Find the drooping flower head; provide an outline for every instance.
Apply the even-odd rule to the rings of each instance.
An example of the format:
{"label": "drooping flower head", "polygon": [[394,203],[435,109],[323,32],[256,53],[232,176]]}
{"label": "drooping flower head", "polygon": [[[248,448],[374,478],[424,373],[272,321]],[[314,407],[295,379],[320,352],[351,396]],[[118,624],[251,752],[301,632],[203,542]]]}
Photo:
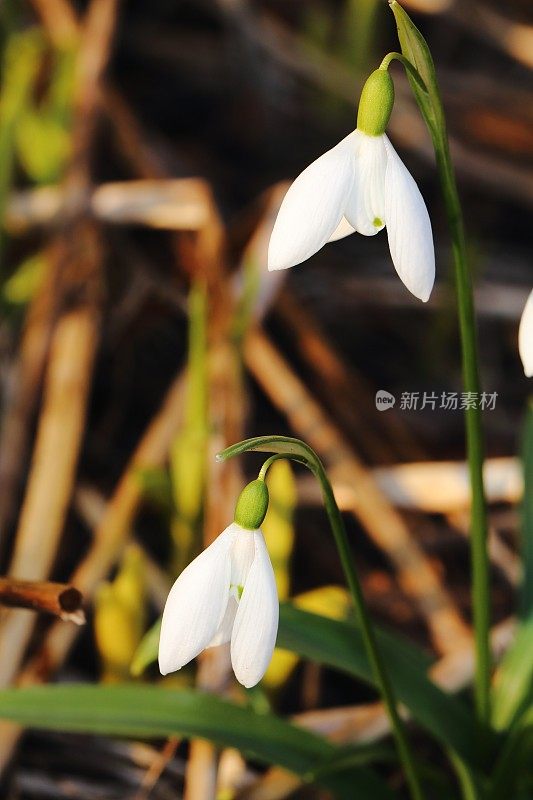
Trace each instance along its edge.
{"label": "drooping flower head", "polygon": [[522,315],[519,328],[519,351],[526,377],[533,377],[533,290],[532,290],[525,305]]}
{"label": "drooping flower head", "polygon": [[260,479],[249,484],[241,494],[236,507],[235,520],[181,573],[169,593],[163,615],[159,648],[159,668],[163,675],[178,670],[207,648],[231,642],[231,659],[234,672],[240,683],[247,687],[255,686],[263,676],[271,659],[277,635],[279,608],[275,578],[263,535],[260,528],[268,507],[268,490],[264,481]]}
{"label": "drooping flower head", "polygon": [[421,300],[428,301],[433,285],[435,274],[435,260],[431,225],[425,204],[416,183],[394,149],[385,132],[394,102],[394,87],[387,69],[382,67],[370,74],[362,92],[357,121],[357,129],[307,167],[294,181],[283,200],[270,240],[268,264],[270,270],[286,269],[305,261],[327,243],[357,232],[370,237],[386,227],[392,259],[398,275],[409,290]]}

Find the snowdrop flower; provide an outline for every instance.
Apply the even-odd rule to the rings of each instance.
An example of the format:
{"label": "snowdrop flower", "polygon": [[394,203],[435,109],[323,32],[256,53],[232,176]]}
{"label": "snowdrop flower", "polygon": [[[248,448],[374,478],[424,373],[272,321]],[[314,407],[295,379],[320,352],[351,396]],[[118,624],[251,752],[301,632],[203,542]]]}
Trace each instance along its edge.
{"label": "snowdrop flower", "polygon": [[163,675],[178,670],[207,648],[231,642],[231,659],[234,672],[239,682],[248,688],[256,685],[264,675],[272,656],[278,629],[279,607],[275,578],[263,535],[260,528],[268,507],[268,491],[264,480],[259,479],[249,484],[240,495],[235,512],[235,521],[181,573],[170,591],[163,614],[159,648],[159,668]]}
{"label": "snowdrop flower", "polygon": [[522,315],[519,328],[519,351],[526,377],[533,377],[533,291],[532,289],[525,306]]}
{"label": "snowdrop flower", "polygon": [[307,167],[292,184],[284,199],[276,220],[270,241],[268,263],[269,270],[285,269],[305,261],[328,242],[337,240],[357,231],[367,236],[376,234],[386,226],[392,260],[399,276],[407,288],[419,299],[427,302],[433,286],[435,273],[435,257],[430,219],[423,199],[413,178],[397,154],[385,133],[394,100],[394,87],[387,69],[382,67],[370,74],[362,92],[357,121],[357,129]]}

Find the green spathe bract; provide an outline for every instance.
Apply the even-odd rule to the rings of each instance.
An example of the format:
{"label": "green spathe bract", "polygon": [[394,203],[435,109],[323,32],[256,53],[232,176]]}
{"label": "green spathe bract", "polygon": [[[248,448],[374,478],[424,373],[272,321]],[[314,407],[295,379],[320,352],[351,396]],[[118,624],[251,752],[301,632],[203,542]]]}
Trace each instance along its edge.
{"label": "green spathe bract", "polygon": [[239,497],[237,503],[234,518],[235,522],[243,528],[250,530],[254,530],[260,527],[267,513],[269,501],[269,494],[267,486],[264,480],[260,479],[256,479],[250,483],[244,488]]}
{"label": "green spathe bract", "polygon": [[389,121],[394,102],[394,86],[391,76],[386,68],[380,68],[371,73],[364,86],[361,95],[357,119],[357,128],[362,132],[370,136],[379,136],[384,133]]}

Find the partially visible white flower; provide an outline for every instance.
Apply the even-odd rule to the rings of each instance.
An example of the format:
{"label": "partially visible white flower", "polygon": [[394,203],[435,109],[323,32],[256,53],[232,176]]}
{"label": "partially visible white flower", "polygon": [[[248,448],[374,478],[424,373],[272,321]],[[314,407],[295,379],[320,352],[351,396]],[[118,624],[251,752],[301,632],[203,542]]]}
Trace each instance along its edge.
{"label": "partially visible white flower", "polygon": [[431,225],[426,206],[416,183],[398,155],[384,132],[393,103],[393,91],[388,72],[380,69],[373,72],[363,90],[357,129],[307,167],[296,179],[285,196],[276,220],[269,245],[268,266],[270,270],[286,269],[306,260],[328,242],[336,240],[357,231],[367,236],[376,234],[386,226],[392,259],[398,275],[409,290],[421,300],[428,301],[435,279],[435,259]]}
{"label": "partially visible white flower", "polygon": [[163,675],[178,670],[207,648],[231,642],[231,662],[238,681],[246,687],[252,687],[261,680],[271,659],[278,628],[279,606],[273,570],[261,530],[248,530],[234,522],[181,573],[169,593],[163,615],[159,648],[159,668]]}
{"label": "partially visible white flower", "polygon": [[519,351],[526,377],[533,377],[533,290],[532,290],[525,305],[520,322],[518,339],[519,347]]}

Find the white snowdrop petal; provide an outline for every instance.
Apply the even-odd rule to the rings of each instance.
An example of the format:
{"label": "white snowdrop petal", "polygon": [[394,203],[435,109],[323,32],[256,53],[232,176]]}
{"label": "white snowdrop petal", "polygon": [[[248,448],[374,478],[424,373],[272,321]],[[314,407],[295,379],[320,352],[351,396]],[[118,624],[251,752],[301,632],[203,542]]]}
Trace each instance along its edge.
{"label": "white snowdrop petal", "polygon": [[431,225],[427,208],[416,183],[386,137],[387,163],[385,182],[385,218],[391,255],[397,273],[409,291],[424,302],[428,300],[434,283],[435,273],[435,258]]}
{"label": "white snowdrop petal", "polygon": [[228,643],[231,639],[234,622],[238,607],[238,603],[234,596],[230,596],[226,608],[224,616],[213,638],[206,647],[213,647]]}
{"label": "white snowdrop petal", "polygon": [[377,234],[385,225],[384,219],[385,211],[385,177],[387,162],[387,155],[385,143],[385,136],[370,136],[359,132],[359,144],[356,162],[355,180],[347,204],[345,214],[348,221],[358,232],[368,236]]}
{"label": "white snowdrop petal", "polygon": [[268,256],[268,270],[276,270],[288,268],[305,261],[327,243],[341,221],[346,203],[354,178],[355,148],[356,137],[352,132],[333,148],[325,153],[305,169],[296,179],[290,187],[281,205],[270,240]]}
{"label": "white snowdrop petal", "polygon": [[234,524],[236,535],[231,550],[231,583],[232,587],[243,586],[255,556],[254,532],[243,528],[235,523]]}
{"label": "white snowdrop petal", "polygon": [[348,236],[355,232],[355,228],[349,223],[344,216],[337,227],[333,233],[329,238],[328,242],[333,242],[339,240]]}
{"label": "white snowdrop petal", "polygon": [[159,668],[162,675],[179,669],[200,653],[212,640],[224,616],[228,603],[231,574],[230,550],[236,535],[235,526],[231,524],[216,540],[188,565],[175,582],[169,594],[163,614],[159,648]]}
{"label": "white snowdrop petal", "polygon": [[247,578],[236,615],[231,642],[231,656],[233,669],[237,678],[241,684],[248,688],[257,684],[263,676],[271,659],[276,640],[279,616],[279,605],[274,574],[262,532],[254,531],[255,557]]}
{"label": "white snowdrop petal", "polygon": [[532,289],[525,306],[522,315],[519,328],[519,351],[526,377],[533,377],[533,291]]}

